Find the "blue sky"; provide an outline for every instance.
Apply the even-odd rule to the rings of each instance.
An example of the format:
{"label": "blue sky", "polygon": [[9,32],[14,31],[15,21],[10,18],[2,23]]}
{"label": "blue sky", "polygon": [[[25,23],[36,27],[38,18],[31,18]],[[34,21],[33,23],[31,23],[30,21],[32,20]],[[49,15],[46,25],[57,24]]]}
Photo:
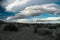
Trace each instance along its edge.
{"label": "blue sky", "polygon": [[[48,18],[49,17],[50,18],[50,17],[57,17],[57,18],[60,17],[60,12],[59,11],[60,11],[60,9],[58,8],[58,6],[60,7],[60,0],[23,0],[21,1],[21,0],[6,0],[5,2],[4,0],[0,0],[0,3],[1,5],[0,5],[0,19],[2,19],[2,20],[7,20],[8,18],[11,18],[12,21],[15,20],[15,21],[19,19],[20,20],[20,19],[23,19],[24,20],[25,19],[31,20],[35,18],[41,19],[40,18]],[[32,11],[31,10],[29,10],[30,7],[32,9],[33,7],[38,6],[38,5],[41,6],[41,5],[45,5],[48,4],[48,6],[49,6],[53,4],[53,6],[51,6],[55,8],[56,5],[58,5],[56,8],[58,10],[58,13],[56,15],[54,15],[55,10],[54,12],[51,12],[50,9],[49,12],[48,11],[47,12],[43,12],[41,14],[40,13],[38,14],[38,12],[37,13],[35,13],[36,12],[36,10],[34,10],[34,9],[36,9],[35,7]],[[28,10],[31,11],[31,13],[28,13]],[[11,6],[13,4],[14,6]],[[28,9],[27,12],[26,9]],[[46,10],[45,8],[44,10]],[[34,12],[33,14],[32,12]],[[41,10],[38,10],[41,11]],[[31,7],[32,6],[32,8]],[[21,11],[23,11],[21,12]],[[26,12],[24,13],[24,12]],[[23,15],[21,16],[21,15]],[[10,19],[8,21],[10,20]],[[18,2],[19,1],[19,2]],[[40,8],[41,9],[41,8]],[[42,9],[43,10],[43,9]],[[33,11],[34,10],[34,11]],[[34,11],[35,11],[35,12]],[[35,13],[35,14],[34,14]]]}

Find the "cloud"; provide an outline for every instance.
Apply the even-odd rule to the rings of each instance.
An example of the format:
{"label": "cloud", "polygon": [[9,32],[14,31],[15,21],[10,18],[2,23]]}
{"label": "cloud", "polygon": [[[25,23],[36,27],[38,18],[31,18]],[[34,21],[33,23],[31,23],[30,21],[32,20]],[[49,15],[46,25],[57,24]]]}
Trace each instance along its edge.
{"label": "cloud", "polygon": [[50,17],[46,18],[34,18],[30,20],[28,19],[20,19],[16,20],[16,22],[23,23],[60,23],[60,17]]}
{"label": "cloud", "polygon": [[[12,11],[12,12],[19,11],[19,7],[21,9],[25,8],[25,7],[27,7],[27,6],[31,6],[31,5],[38,5],[38,4],[48,4],[48,3],[55,3],[55,2],[59,2],[60,0],[39,0],[37,1],[37,0],[11,0],[9,1],[9,0],[4,0],[4,2],[2,2],[2,5],[6,8],[7,11]],[[46,2],[46,1],[48,1]],[[34,2],[33,2],[34,1]],[[22,7],[21,6],[22,6]],[[24,7],[23,6],[24,6]],[[23,7],[23,8],[22,8]]]}
{"label": "cloud", "polygon": [[46,13],[54,14],[55,15],[59,13],[60,13],[60,6],[56,4],[45,4],[43,5],[38,5],[26,7],[25,9],[16,14],[15,15],[15,16],[9,18],[9,17],[6,19],[11,20],[16,19],[20,19],[23,18],[21,19],[29,17],[33,16],[31,17],[39,15]]}
{"label": "cloud", "polygon": [[[53,17],[41,18],[35,18],[29,19],[25,18],[21,19],[13,19],[13,16],[9,17],[8,18],[6,21],[9,22],[13,22],[24,23],[60,23],[60,17]],[[11,21],[11,19],[12,19],[12,20]]]}
{"label": "cloud", "polygon": [[38,5],[26,7],[24,10],[20,11],[21,12],[17,14],[16,13],[17,17],[20,13],[20,15],[24,15],[24,17],[27,16],[34,16],[39,15],[44,13],[48,13],[55,14],[60,13],[60,6],[56,4],[46,4],[42,5]]}
{"label": "cloud", "polygon": [[46,18],[33,18],[36,22],[34,23],[60,23],[60,17],[50,17]]}
{"label": "cloud", "polygon": [[[43,4],[54,3],[59,2],[60,0],[32,0],[27,4],[30,5],[28,4],[33,5]],[[33,1],[34,1],[34,2],[33,3]]]}
{"label": "cloud", "polygon": [[7,11],[12,11],[16,9],[18,8],[14,8],[20,6],[27,3],[29,0],[16,0],[14,1],[5,7]]}
{"label": "cloud", "polygon": [[34,23],[35,21],[34,20],[24,19],[17,19],[16,22],[21,23]]}
{"label": "cloud", "polygon": [[3,1],[5,0],[0,0],[0,2]]}
{"label": "cloud", "polygon": [[56,4],[46,4],[42,5],[38,5],[32,6],[25,8],[26,9],[20,12],[23,13],[26,15],[33,15],[38,14],[38,15],[42,13],[53,13],[54,14],[56,12],[60,11],[60,6]]}
{"label": "cloud", "polygon": [[46,21],[44,20],[49,21],[60,20],[60,17],[49,17],[45,18],[32,18],[34,19],[39,20],[43,20]]}
{"label": "cloud", "polygon": [[30,20],[28,19],[19,19],[15,20],[15,22],[22,23],[60,23],[60,17],[50,17],[46,18],[34,18]]}

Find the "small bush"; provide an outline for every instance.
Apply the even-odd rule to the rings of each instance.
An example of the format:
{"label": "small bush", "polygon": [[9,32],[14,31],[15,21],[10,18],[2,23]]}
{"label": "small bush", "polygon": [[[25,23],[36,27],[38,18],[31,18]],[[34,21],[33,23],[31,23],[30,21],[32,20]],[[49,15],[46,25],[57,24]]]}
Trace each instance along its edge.
{"label": "small bush", "polygon": [[39,30],[37,33],[40,35],[48,35],[50,32],[47,30],[46,30],[42,29],[44,30]]}
{"label": "small bush", "polygon": [[48,30],[50,29],[44,28],[35,28],[34,33],[38,33],[40,35],[51,35],[52,33],[53,32]]}
{"label": "small bush", "polygon": [[18,29],[15,25],[11,24],[9,24],[5,26],[3,30],[6,31],[18,31]]}
{"label": "small bush", "polygon": [[55,33],[56,37],[56,40],[60,40],[60,33]]}

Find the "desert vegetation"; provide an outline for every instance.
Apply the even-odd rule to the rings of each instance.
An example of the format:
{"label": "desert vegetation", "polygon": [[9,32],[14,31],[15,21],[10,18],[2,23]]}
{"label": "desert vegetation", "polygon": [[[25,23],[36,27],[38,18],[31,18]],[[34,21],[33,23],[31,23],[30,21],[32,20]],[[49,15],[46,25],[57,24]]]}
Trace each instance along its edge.
{"label": "desert vegetation", "polygon": [[20,31],[20,28],[27,28],[28,26],[28,28],[32,27],[33,29],[33,33],[35,34],[39,34],[37,35],[43,36],[47,35],[52,37],[56,39],[56,40],[60,40],[60,29],[59,31],[60,27],[60,24],[56,23],[56,24],[47,23],[49,24],[39,23],[41,24],[37,23],[33,24],[29,23],[31,24],[24,23],[20,23],[12,22],[8,22],[0,21],[0,31],[13,31],[13,32],[17,31],[15,32]]}

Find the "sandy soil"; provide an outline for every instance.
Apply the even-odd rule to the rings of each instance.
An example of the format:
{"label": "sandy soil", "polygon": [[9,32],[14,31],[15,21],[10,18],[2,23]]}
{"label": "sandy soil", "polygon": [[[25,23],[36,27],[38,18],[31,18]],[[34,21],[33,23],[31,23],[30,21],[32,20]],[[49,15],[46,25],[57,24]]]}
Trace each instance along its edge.
{"label": "sandy soil", "polygon": [[0,33],[0,40],[55,40],[51,37],[46,35],[47,36],[41,36],[36,33],[33,33],[34,29],[35,28],[30,28],[26,27],[28,28],[21,28],[21,30],[16,32],[12,32],[2,31]]}

